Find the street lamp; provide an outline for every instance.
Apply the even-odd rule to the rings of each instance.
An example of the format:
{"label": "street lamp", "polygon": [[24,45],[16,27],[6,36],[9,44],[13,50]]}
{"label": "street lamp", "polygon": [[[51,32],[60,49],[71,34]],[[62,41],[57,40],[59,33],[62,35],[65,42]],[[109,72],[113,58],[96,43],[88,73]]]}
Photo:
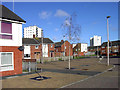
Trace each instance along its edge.
{"label": "street lamp", "polygon": [[110,62],[109,59],[109,27],[108,22],[108,18],[112,17],[111,16],[107,16],[107,38],[108,42],[107,49],[107,60],[108,58],[107,63],[108,67]]}
{"label": "street lamp", "polygon": [[43,65],[43,30],[41,30],[41,41],[42,45],[40,46],[42,46],[41,51],[41,62]]}

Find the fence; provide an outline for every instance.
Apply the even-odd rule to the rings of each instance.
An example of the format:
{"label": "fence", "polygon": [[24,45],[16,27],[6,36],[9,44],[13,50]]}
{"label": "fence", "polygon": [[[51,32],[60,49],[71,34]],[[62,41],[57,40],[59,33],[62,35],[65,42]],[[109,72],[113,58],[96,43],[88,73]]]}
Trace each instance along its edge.
{"label": "fence", "polygon": [[[63,56],[61,57],[43,57],[43,62],[45,62],[56,61],[63,60],[69,60],[69,56]],[[70,56],[70,59],[73,59],[73,56]]]}
{"label": "fence", "polygon": [[22,68],[23,72],[35,72],[37,68],[37,66],[36,59],[23,59],[22,62]]}

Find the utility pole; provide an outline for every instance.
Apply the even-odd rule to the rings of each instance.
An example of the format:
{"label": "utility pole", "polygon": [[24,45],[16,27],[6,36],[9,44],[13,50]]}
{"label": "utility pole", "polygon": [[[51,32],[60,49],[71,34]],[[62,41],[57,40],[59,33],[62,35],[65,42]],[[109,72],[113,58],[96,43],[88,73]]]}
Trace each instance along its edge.
{"label": "utility pole", "polygon": [[13,13],[14,11],[14,0],[13,1]]}
{"label": "utility pole", "polygon": [[110,62],[109,59],[109,27],[108,22],[108,18],[112,17],[111,16],[107,16],[107,38],[108,42],[107,47],[107,60],[108,58],[107,63],[108,67]]}
{"label": "utility pole", "polygon": [[41,41],[42,43],[41,48],[42,46],[41,51],[41,62],[43,65],[43,30],[41,30]]}

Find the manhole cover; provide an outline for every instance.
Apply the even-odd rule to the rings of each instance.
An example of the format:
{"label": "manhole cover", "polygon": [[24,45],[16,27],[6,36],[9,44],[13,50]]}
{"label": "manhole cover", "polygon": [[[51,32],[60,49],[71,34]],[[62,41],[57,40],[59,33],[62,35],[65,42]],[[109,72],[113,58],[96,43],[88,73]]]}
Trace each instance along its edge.
{"label": "manhole cover", "polygon": [[81,69],[84,70],[89,70],[87,69]]}
{"label": "manhole cover", "polygon": [[39,77],[29,78],[31,79],[39,81],[47,79],[48,79],[52,78],[50,77],[38,76]]}
{"label": "manhole cover", "polygon": [[83,66],[90,66],[88,65],[80,65]]}

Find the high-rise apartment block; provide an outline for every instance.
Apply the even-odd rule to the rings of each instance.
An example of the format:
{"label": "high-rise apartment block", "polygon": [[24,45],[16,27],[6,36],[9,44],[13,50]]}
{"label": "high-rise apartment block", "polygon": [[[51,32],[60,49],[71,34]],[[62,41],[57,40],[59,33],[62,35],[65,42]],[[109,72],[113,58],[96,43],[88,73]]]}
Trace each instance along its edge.
{"label": "high-rise apartment block", "polygon": [[42,35],[41,36],[42,32],[42,28],[40,28],[36,26],[28,26],[30,27],[25,27],[24,30],[24,38],[28,38],[39,37],[39,39]]}
{"label": "high-rise apartment block", "polygon": [[91,37],[90,40],[90,46],[100,46],[102,41],[101,36],[96,36],[98,35]]}

